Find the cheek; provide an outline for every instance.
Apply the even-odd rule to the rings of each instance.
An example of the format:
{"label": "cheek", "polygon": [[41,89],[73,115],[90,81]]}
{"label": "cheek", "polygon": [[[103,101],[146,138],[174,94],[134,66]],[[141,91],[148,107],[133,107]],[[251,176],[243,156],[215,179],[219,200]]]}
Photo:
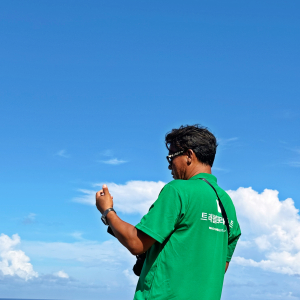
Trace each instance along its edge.
{"label": "cheek", "polygon": [[181,161],[177,161],[177,162],[174,169],[173,168],[174,172],[176,172],[178,178],[182,178],[185,172],[185,166],[183,162]]}
{"label": "cheek", "polygon": [[180,165],[178,164],[174,164],[172,167],[172,169],[173,173],[177,175],[177,177],[180,175],[181,171]]}

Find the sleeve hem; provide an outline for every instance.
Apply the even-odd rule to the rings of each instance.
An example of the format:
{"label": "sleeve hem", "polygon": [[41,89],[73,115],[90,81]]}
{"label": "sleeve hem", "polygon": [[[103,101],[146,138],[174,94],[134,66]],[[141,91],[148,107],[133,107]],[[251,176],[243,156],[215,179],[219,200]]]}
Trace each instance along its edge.
{"label": "sleeve hem", "polygon": [[160,243],[163,243],[164,239],[164,238],[154,232],[148,228],[140,224],[137,224],[135,227],[139,230],[143,231],[145,233]]}

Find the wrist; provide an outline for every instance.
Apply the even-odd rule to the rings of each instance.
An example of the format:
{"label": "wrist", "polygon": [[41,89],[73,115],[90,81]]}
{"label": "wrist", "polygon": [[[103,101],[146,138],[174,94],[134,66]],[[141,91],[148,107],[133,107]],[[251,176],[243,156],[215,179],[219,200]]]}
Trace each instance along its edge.
{"label": "wrist", "polygon": [[112,210],[108,212],[106,216],[106,219],[109,224],[111,220],[117,216],[117,213],[113,210]]}
{"label": "wrist", "polygon": [[116,213],[114,209],[111,207],[107,209],[103,212],[103,213],[101,217],[102,222],[106,225],[110,225],[108,223],[107,215],[112,211],[114,211]]}

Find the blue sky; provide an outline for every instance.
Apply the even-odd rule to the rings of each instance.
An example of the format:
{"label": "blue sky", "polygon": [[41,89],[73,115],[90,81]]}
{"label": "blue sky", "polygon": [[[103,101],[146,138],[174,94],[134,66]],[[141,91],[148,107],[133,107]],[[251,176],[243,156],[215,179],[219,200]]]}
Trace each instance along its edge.
{"label": "blue sky", "polygon": [[[154,201],[161,186],[172,179],[167,166],[164,133],[183,124],[199,123],[209,128],[217,137],[219,144],[213,172],[222,188],[230,192],[241,220],[243,235],[226,277],[222,299],[299,299],[300,251],[299,213],[300,203],[299,180],[300,162],[299,47],[299,1],[150,1],[56,1],[1,1],[0,6],[0,53],[1,141],[0,154],[1,230],[0,295],[4,297],[86,299],[101,299],[109,295],[113,299],[132,299],[135,279],[131,272],[134,259],[106,233],[98,212],[92,204],[94,193],[101,183],[111,183],[119,215],[129,223],[137,224],[149,204]],[[9,250],[16,254],[19,263],[4,270],[3,263]],[[139,188],[146,190],[145,195],[138,192]]]}

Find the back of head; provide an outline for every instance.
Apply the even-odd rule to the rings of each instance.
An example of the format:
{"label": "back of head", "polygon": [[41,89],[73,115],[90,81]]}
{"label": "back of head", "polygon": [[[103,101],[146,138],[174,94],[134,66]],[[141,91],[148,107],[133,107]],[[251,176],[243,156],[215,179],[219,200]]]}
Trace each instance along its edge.
{"label": "back of head", "polygon": [[195,124],[197,125],[191,125],[182,126],[178,129],[172,129],[171,132],[167,133],[165,137],[166,147],[170,150],[171,146],[175,147],[177,151],[190,149],[193,150],[197,158],[201,163],[212,166],[214,161],[215,156],[217,147],[217,142],[215,136],[205,127]]}

